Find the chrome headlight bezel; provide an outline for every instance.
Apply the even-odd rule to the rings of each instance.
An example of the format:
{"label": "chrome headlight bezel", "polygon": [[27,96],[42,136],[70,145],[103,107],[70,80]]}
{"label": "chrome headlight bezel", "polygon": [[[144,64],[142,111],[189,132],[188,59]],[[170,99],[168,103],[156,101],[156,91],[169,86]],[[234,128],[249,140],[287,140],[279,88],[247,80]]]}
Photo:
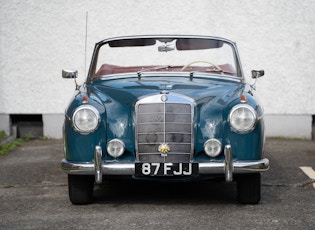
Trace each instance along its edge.
{"label": "chrome headlight bezel", "polygon": [[[229,123],[233,131],[242,134],[250,132],[255,128],[257,121],[257,114],[253,107],[247,104],[238,104],[231,109],[229,116]],[[242,118],[236,113],[241,110],[243,110],[243,116],[245,111],[249,116],[247,116]]]}
{"label": "chrome headlight bezel", "polygon": [[[99,111],[94,107],[90,105],[81,105],[83,106],[79,106],[74,112],[72,116],[72,121],[73,127],[75,131],[81,134],[88,134],[94,132],[99,126],[101,118],[100,117]],[[87,111],[92,113],[89,115],[95,116],[90,119],[91,120],[86,122],[90,122],[89,127],[84,128],[83,125],[79,124],[79,121],[80,117],[78,117],[81,113],[85,113],[82,111]]]}

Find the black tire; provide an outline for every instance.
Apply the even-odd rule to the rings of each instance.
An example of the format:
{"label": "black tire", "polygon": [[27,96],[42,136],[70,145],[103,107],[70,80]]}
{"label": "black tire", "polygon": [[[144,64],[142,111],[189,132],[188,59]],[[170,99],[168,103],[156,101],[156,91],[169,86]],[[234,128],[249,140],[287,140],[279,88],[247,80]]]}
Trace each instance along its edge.
{"label": "black tire", "polygon": [[89,204],[92,202],[93,194],[94,182],[94,178],[93,176],[81,175],[68,175],[68,182],[69,198],[72,204],[77,205],[84,205]]}
{"label": "black tire", "polygon": [[258,173],[254,174],[248,174],[240,175],[237,179],[237,185],[238,201],[242,204],[257,204],[260,202],[261,196],[261,175]]}

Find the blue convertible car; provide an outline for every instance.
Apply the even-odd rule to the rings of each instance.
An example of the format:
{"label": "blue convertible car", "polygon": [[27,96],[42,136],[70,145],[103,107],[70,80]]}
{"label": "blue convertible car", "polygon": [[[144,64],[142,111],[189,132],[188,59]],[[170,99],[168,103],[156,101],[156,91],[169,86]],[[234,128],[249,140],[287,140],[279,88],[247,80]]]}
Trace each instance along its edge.
{"label": "blue convertible car", "polygon": [[[261,180],[260,173],[269,169],[269,160],[262,157],[264,146],[264,130],[263,109],[254,96],[255,86],[246,83],[235,43],[222,38],[202,36],[184,36],[157,35],[153,36],[137,36],[121,37],[103,40],[96,44],[87,78],[84,84],[76,87],[74,96],[65,113],[64,131],[65,157],[60,166],[68,175],[69,198],[73,204],[87,204],[92,201],[94,184],[99,184],[110,175],[124,175],[136,179],[163,180],[167,181],[178,180],[186,181],[207,178],[221,178],[228,182],[237,181],[238,202],[245,204],[254,204],[260,202]],[[77,70],[62,70],[63,78],[77,78]],[[252,78],[256,79],[264,75],[264,71],[252,70]]]}

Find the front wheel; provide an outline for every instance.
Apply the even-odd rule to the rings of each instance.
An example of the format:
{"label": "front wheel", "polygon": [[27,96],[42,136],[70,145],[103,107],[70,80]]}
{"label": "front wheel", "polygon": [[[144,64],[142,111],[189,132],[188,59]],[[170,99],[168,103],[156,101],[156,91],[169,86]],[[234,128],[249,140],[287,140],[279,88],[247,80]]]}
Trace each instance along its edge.
{"label": "front wheel", "polygon": [[238,201],[243,204],[258,204],[261,198],[261,175],[258,173],[254,174],[248,174],[240,175],[237,179],[237,185]]}
{"label": "front wheel", "polygon": [[94,178],[93,176],[81,175],[68,175],[68,182],[69,198],[72,204],[77,205],[83,205],[88,204],[92,202],[93,194],[94,182]]}

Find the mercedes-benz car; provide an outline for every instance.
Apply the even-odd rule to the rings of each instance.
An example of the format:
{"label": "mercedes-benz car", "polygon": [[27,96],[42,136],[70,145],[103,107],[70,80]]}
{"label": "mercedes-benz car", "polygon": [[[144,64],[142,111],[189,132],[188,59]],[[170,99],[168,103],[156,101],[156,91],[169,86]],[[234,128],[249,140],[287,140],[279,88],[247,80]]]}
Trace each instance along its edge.
{"label": "mercedes-benz car", "polygon": [[[227,182],[237,181],[238,202],[245,204],[257,204],[261,198],[261,172],[269,169],[269,160],[263,157],[265,139],[264,132],[263,108],[254,97],[256,79],[264,75],[264,70],[252,70],[252,84],[247,83],[243,73],[237,48],[235,43],[223,38],[204,36],[193,36],[155,35],[153,36],[129,36],[106,39],[96,43],[86,81],[81,85],[76,85],[74,96],[65,112],[64,129],[64,141],[65,157],[61,163],[61,167],[68,175],[69,199],[74,204],[87,204],[92,202],[94,185],[100,184],[109,177],[126,176],[132,179],[143,179],[161,181],[182,181],[206,179],[221,179]],[[77,70],[62,70],[62,78],[77,78],[78,74]]]}

